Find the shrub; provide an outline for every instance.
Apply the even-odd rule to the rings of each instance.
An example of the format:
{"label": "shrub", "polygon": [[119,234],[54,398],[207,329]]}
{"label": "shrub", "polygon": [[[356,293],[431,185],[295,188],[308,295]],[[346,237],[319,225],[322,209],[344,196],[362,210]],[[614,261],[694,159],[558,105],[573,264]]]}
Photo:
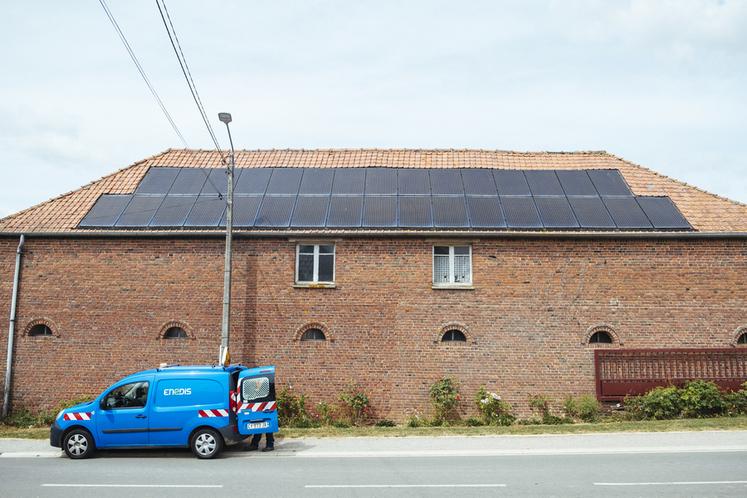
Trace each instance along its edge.
{"label": "shrub", "polygon": [[567,419],[579,419],[585,422],[594,422],[598,420],[600,415],[600,407],[596,398],[592,395],[582,395],[581,397],[575,398],[569,396],[564,403],[564,411]]}
{"label": "shrub", "polygon": [[729,415],[734,416],[747,414],[747,381],[742,386],[741,390],[727,393],[723,394],[725,412]]}
{"label": "shrub", "polygon": [[555,425],[567,423],[572,423],[572,419],[566,418],[562,418],[552,414],[551,409],[552,399],[543,395],[529,396],[529,404],[530,408],[533,412],[537,412],[541,416],[542,424]]}
{"label": "shrub", "polygon": [[499,395],[493,392],[488,392],[484,386],[481,386],[476,395],[475,402],[485,425],[496,425],[507,426],[513,424],[515,420],[514,416],[511,412],[512,408],[511,405],[501,399]]}
{"label": "shrub", "polygon": [[366,410],[369,406],[369,399],[359,386],[355,384],[350,384],[348,388],[339,395],[339,400],[344,403],[350,412],[351,420],[354,425],[358,425],[363,420]]}
{"label": "shrub", "polygon": [[721,393],[717,385],[712,382],[700,380],[696,380],[688,383],[680,392],[680,396],[683,416],[688,417],[706,417],[718,415],[724,411],[724,401]]}
{"label": "shrub", "polygon": [[44,426],[51,425],[54,421],[57,414],[61,410],[81,403],[90,402],[93,398],[89,396],[78,396],[80,397],[60,402],[54,409],[33,412],[26,409],[15,411],[1,421],[4,424],[17,427],[23,427]]}
{"label": "shrub", "polygon": [[284,426],[293,427],[311,427],[313,424],[310,416],[306,408],[306,400],[304,395],[294,395],[288,388],[283,387],[277,395],[277,405],[279,424]]}
{"label": "shrub", "polygon": [[376,427],[395,427],[396,425],[397,424],[393,421],[388,419],[384,419],[377,421],[375,424]]}
{"label": "shrub", "polygon": [[471,417],[467,419],[466,418],[465,423],[466,425],[471,427],[475,427],[484,425],[482,421],[480,419],[473,417]]}
{"label": "shrub", "polygon": [[460,400],[460,396],[458,390],[458,385],[453,379],[446,377],[432,384],[429,391],[431,401],[435,411],[435,417],[434,422],[442,423],[454,418],[454,411]]}
{"label": "shrub", "polygon": [[543,423],[542,420],[538,419],[539,418],[531,417],[533,418],[525,419],[519,419],[517,422],[518,425],[539,425]]}
{"label": "shrub", "polygon": [[328,426],[332,425],[333,421],[334,421],[333,416],[334,407],[333,407],[328,403],[323,401],[317,403],[315,408],[318,415],[319,421],[321,425]]}
{"label": "shrub", "polygon": [[427,425],[425,420],[417,414],[415,414],[408,418],[406,425],[411,428],[416,428],[421,427],[425,425]]}
{"label": "shrub", "polygon": [[657,387],[642,396],[627,397],[624,402],[626,409],[629,410],[634,417],[640,419],[670,419],[679,417],[682,411],[682,402],[679,389],[673,386],[667,387]]}
{"label": "shrub", "polygon": [[332,422],[332,426],[336,428],[350,428],[351,426],[350,424],[344,421],[338,420],[336,420]]}

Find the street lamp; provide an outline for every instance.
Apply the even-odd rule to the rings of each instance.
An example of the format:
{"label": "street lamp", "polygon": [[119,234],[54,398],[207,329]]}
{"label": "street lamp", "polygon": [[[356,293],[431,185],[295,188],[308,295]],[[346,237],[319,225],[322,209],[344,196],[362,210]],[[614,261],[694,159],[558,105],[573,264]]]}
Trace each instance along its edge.
{"label": "street lamp", "polygon": [[233,179],[235,163],[234,149],[229,124],[232,120],[231,113],[218,113],[218,119],[226,125],[231,149],[230,160],[227,173],[227,199],[226,222],[226,238],[224,272],[224,287],[222,321],[221,336],[221,343],[219,353],[219,364],[226,365],[230,362],[229,345],[230,323],[231,293],[232,267],[232,223],[233,201]]}

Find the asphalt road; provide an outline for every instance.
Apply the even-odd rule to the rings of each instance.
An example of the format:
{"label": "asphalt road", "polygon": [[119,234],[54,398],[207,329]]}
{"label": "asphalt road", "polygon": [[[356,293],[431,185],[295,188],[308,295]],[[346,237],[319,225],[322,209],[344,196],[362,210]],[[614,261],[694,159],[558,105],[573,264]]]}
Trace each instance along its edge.
{"label": "asphalt road", "polygon": [[[234,449],[218,460],[200,462],[185,450],[146,452],[101,452],[97,458],[84,461],[72,461],[66,458],[21,458],[8,454],[0,460],[0,496],[224,496],[228,495],[297,496],[534,496],[747,496],[747,448],[744,433],[715,433],[710,437],[701,433],[695,443],[687,445],[689,435],[659,436],[647,447],[639,435],[620,435],[615,438],[550,437],[529,439],[475,438],[398,438],[392,441],[363,438],[359,441],[324,442],[314,451],[306,451],[304,440],[285,442],[288,447],[271,454],[245,453]],[[462,441],[467,451],[443,446]],[[708,439],[714,440],[712,445],[703,444]]]}

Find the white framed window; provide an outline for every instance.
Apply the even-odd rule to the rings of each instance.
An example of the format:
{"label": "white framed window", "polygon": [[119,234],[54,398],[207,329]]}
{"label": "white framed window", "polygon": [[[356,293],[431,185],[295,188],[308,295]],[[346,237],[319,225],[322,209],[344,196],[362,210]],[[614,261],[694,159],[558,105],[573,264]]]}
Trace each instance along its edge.
{"label": "white framed window", "polygon": [[296,283],[301,284],[308,284],[321,283],[330,284],[334,283],[335,277],[335,244],[298,244],[296,255]]}
{"label": "white framed window", "polygon": [[472,285],[472,267],[471,263],[472,255],[472,250],[470,245],[465,246],[433,246],[433,286],[468,285]]}

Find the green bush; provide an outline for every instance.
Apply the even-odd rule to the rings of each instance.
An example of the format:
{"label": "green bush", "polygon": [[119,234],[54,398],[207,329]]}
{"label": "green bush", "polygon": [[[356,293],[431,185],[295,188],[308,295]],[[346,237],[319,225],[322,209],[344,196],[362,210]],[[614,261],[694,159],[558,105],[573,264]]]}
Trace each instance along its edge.
{"label": "green bush", "polygon": [[422,417],[416,414],[411,416],[410,416],[407,421],[406,425],[411,428],[416,428],[421,427],[428,424],[426,422]]}
{"label": "green bush", "polygon": [[585,422],[595,422],[599,420],[601,409],[600,411],[600,406],[595,396],[591,395],[583,395],[577,398],[570,397],[566,398],[563,408],[567,419],[579,419]]}
{"label": "green bush", "polygon": [[442,423],[447,422],[451,419],[457,418],[454,413],[460,399],[458,388],[458,384],[453,379],[446,377],[432,384],[429,391],[430,398],[435,411],[435,417],[434,422]]}
{"label": "green bush", "polygon": [[629,410],[634,417],[640,419],[670,419],[679,417],[682,412],[682,400],[680,394],[680,390],[673,386],[667,387],[656,387],[644,395],[632,397],[627,397],[624,402],[626,410]]}
{"label": "green bush", "polygon": [[394,421],[387,419],[378,420],[375,424],[376,427],[396,427],[396,423]]}
{"label": "green bush", "polygon": [[346,390],[339,395],[339,400],[344,403],[348,410],[350,415],[351,421],[354,425],[357,425],[363,421],[365,414],[370,402],[367,396],[357,384],[350,384]]}
{"label": "green bush", "polygon": [[719,415],[724,411],[724,402],[722,394],[716,384],[712,382],[700,380],[696,380],[687,383],[685,387],[680,390],[680,397],[682,405],[682,413],[684,417],[707,417]]}
{"label": "green bush", "polygon": [[541,420],[537,418],[533,417],[532,418],[524,419],[519,419],[517,422],[518,425],[540,425],[544,422]]}
{"label": "green bush", "polygon": [[288,388],[283,387],[277,395],[277,406],[279,423],[281,426],[305,428],[314,426],[315,423],[306,408],[306,399],[303,394],[297,395],[293,394]]}
{"label": "green bush", "polygon": [[338,420],[336,420],[332,422],[332,426],[336,428],[350,428],[351,426],[350,424],[344,421]]}
{"label": "green bush", "polygon": [[529,405],[531,410],[538,413],[541,417],[542,423],[549,425],[557,425],[567,423],[573,423],[573,420],[569,418],[564,418],[554,415],[551,409],[552,399],[544,395],[535,395],[529,397]]}
{"label": "green bush", "polygon": [[331,426],[334,420],[333,413],[335,408],[328,403],[323,401],[317,403],[315,408],[317,413],[320,425],[327,426]]}
{"label": "green bush", "polygon": [[34,412],[24,409],[13,412],[3,419],[2,423],[10,426],[19,427],[47,426],[53,423],[57,414],[61,410],[82,403],[91,401],[93,397],[87,396],[79,396],[79,397],[61,402],[53,409]]}
{"label": "green bush", "polygon": [[724,393],[723,395],[725,412],[730,416],[747,415],[747,381],[742,386],[741,390],[733,392]]}
{"label": "green bush", "polygon": [[472,427],[483,426],[483,422],[479,419],[474,417],[470,417],[465,420],[465,424],[468,426]]}
{"label": "green bush", "polygon": [[488,392],[484,386],[481,386],[476,395],[475,403],[481,415],[485,425],[496,425],[507,426],[515,423],[515,417],[511,412],[512,408],[511,405],[501,399],[499,395],[493,392]]}

